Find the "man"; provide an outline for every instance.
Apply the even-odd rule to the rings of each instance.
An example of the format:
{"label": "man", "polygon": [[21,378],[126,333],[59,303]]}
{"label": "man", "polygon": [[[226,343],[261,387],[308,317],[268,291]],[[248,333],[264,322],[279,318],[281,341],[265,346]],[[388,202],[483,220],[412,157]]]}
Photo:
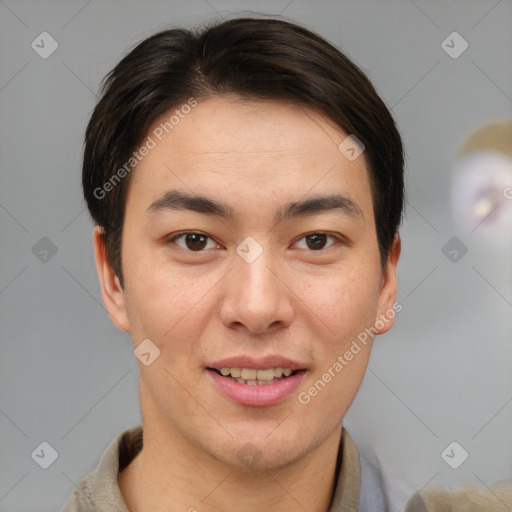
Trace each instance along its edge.
{"label": "man", "polygon": [[139,43],[108,75],[86,131],[83,171],[84,196],[95,223],[93,241],[103,300],[114,325],[131,334],[139,365],[142,426],[122,432],[113,440],[94,471],[79,484],[63,511],[268,511],[386,511],[386,496],[377,470],[358,452],[341,421],[359,389],[367,366],[374,336],[389,331],[400,304],[396,303],[396,268],[400,253],[399,227],[403,206],[403,143],[390,113],[367,78],[346,56],[313,32],[279,19],[243,19],[227,21],[191,31],[178,29],[161,32]]}

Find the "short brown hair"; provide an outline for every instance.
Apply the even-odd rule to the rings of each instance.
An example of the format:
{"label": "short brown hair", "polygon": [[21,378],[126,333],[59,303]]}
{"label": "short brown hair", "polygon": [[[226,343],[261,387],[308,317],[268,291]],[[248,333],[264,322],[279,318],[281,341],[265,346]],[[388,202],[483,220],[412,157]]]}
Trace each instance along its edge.
{"label": "short brown hair", "polygon": [[298,25],[278,19],[239,18],[221,22],[210,23],[199,29],[172,29],[159,32],[138,43],[105,77],[100,88],[101,97],[94,110],[86,130],[82,177],[84,196],[95,224],[103,227],[108,260],[123,285],[121,262],[122,227],[130,173],[113,183],[112,179],[141,143],[155,119],[172,108],[184,103],[191,97],[197,100],[217,94],[232,93],[251,99],[282,99],[312,108],[327,116],[349,134],[354,135],[365,145],[364,155],[368,164],[381,265],[385,266],[394,236],[401,222],[404,203],[404,157],[401,137],[390,112],[365,74],[338,49],[318,35]]}

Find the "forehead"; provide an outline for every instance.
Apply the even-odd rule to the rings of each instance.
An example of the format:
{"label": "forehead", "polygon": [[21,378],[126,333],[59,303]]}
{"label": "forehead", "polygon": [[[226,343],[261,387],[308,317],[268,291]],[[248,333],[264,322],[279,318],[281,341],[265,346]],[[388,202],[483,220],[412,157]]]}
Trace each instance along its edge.
{"label": "forehead", "polygon": [[[277,152],[282,153],[292,150],[294,154],[310,154],[321,147],[325,150],[335,151],[338,157],[337,140],[341,136],[346,137],[346,133],[325,116],[307,107],[288,101],[268,99],[248,99],[233,95],[217,95],[201,101],[185,113],[186,104],[178,105],[158,118],[149,130],[150,135],[156,130],[157,139],[166,138],[168,142],[190,150],[195,154],[212,155],[223,155],[229,147],[231,155],[256,153],[260,155],[270,155]],[[165,123],[172,118],[172,127]]]}
{"label": "forehead", "polygon": [[129,193],[128,200],[145,201],[147,206],[168,189],[180,188],[185,191],[203,194],[208,191],[220,191],[234,201],[243,194],[244,201],[263,193],[269,201],[277,196],[285,196],[290,202],[310,194],[319,195],[338,191],[354,199],[362,209],[371,207],[371,195],[364,153],[354,161],[347,159],[337,147],[349,134],[325,116],[301,105],[277,100],[249,100],[234,96],[215,96],[198,102],[194,107],[188,108],[178,105],[158,118],[148,130],[147,136],[152,139],[154,146],[138,164],[131,178],[130,189],[137,188],[137,194]]}

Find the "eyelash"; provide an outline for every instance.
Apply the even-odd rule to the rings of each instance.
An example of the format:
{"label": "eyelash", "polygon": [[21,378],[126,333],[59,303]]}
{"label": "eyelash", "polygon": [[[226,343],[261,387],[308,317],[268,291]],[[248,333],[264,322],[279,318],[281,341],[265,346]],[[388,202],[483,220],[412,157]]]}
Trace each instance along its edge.
{"label": "eyelash", "polygon": [[[213,241],[213,240],[210,236],[205,234],[205,233],[193,231],[186,231],[174,235],[167,239],[167,243],[174,243],[177,239],[193,234],[201,235]],[[325,235],[330,238],[335,240],[339,243],[346,244],[340,237],[326,232],[318,231],[308,233],[304,234],[298,241],[305,239],[309,236],[316,235]],[[179,248],[185,251],[192,253],[202,253],[206,251],[206,248],[198,251],[193,251],[187,248],[182,247],[178,245]],[[336,244],[331,245],[317,250],[310,250],[307,252],[323,252],[331,247]]]}

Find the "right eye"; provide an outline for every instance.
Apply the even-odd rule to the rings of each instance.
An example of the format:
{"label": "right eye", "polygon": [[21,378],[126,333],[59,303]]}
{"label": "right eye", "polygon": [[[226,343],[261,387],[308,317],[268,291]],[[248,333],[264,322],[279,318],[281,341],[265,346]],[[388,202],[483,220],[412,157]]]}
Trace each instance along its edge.
{"label": "right eye", "polygon": [[[203,233],[197,232],[184,232],[174,235],[167,239],[168,243],[175,243],[181,248],[189,252],[203,252],[203,249],[208,248],[207,245],[208,244],[207,240],[210,239],[214,247],[220,248],[220,246],[214,242],[209,236]],[[177,240],[180,240],[183,239],[183,245],[177,242]]]}

